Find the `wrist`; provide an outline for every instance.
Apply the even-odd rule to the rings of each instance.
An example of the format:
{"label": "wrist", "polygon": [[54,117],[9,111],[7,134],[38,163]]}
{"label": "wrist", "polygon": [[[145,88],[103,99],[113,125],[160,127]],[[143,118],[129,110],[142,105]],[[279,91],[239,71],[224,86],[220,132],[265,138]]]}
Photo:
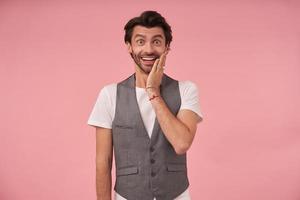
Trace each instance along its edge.
{"label": "wrist", "polygon": [[152,97],[153,95],[158,96],[160,95],[160,91],[159,87],[155,87],[149,86],[147,88],[146,86],[146,91],[149,97]]}
{"label": "wrist", "polygon": [[149,96],[149,101],[151,101],[157,98],[160,98],[160,95],[151,95],[153,96]]}
{"label": "wrist", "polygon": [[158,90],[154,90],[150,89],[152,90],[147,90],[148,97],[150,98],[154,96],[160,96],[160,92]]}

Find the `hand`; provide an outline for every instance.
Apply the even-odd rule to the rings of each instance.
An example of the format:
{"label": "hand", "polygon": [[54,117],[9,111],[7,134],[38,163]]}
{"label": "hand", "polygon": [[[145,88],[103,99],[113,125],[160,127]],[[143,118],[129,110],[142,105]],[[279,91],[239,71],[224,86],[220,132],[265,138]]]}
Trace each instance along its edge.
{"label": "hand", "polygon": [[[146,88],[147,91],[149,95],[154,93],[154,94],[158,95],[160,92],[159,90],[164,70],[166,58],[167,53],[168,55],[169,49],[167,49],[160,57],[159,59],[156,59],[155,63],[154,63],[150,73],[147,79]],[[149,87],[151,88],[148,88]]]}

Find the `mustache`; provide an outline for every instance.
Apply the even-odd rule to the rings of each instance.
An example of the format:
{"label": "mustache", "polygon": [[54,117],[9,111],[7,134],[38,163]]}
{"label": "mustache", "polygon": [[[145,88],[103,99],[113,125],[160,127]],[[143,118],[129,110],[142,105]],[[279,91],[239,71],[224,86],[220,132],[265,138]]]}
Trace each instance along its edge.
{"label": "mustache", "polygon": [[142,54],[144,55],[139,55],[139,57],[147,57],[145,56],[150,57],[155,57],[156,58],[161,57],[157,54]]}
{"label": "mustache", "polygon": [[155,57],[156,59],[160,57],[160,55],[156,54],[144,54],[142,55],[130,53],[130,55],[133,59],[136,58],[138,59],[139,58],[148,56],[146,57]]}

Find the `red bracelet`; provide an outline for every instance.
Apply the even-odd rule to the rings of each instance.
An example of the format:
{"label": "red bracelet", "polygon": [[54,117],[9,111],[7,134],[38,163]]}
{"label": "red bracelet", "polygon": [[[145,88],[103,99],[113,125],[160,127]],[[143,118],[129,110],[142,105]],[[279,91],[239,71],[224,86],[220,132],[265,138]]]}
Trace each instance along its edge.
{"label": "red bracelet", "polygon": [[157,97],[159,97],[159,95],[154,95],[150,98],[149,99],[150,101]]}

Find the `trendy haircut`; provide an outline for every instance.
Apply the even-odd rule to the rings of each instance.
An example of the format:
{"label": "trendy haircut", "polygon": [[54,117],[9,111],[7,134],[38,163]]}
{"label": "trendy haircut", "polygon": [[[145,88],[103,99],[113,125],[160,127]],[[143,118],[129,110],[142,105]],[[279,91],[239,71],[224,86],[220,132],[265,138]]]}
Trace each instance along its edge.
{"label": "trendy haircut", "polygon": [[136,25],[140,25],[145,27],[148,28],[156,27],[160,27],[163,29],[166,41],[166,45],[168,45],[171,43],[172,39],[172,33],[171,26],[167,23],[165,19],[162,15],[155,11],[144,11],[139,17],[135,17],[128,21],[124,28],[125,32],[124,41],[126,42],[124,43],[129,42],[131,45],[131,41],[133,30]]}

